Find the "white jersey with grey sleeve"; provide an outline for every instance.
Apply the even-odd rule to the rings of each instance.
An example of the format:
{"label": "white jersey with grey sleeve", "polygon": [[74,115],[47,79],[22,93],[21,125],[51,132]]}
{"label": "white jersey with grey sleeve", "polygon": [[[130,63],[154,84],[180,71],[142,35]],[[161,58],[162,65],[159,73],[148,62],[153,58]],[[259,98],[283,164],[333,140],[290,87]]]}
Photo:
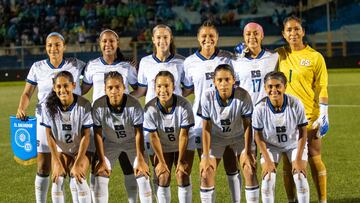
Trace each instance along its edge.
{"label": "white jersey with grey sleeve", "polygon": [[219,94],[216,89],[208,89],[204,94],[201,100],[201,104],[199,107],[198,115],[207,120],[211,121],[212,128],[211,131],[211,145],[220,146],[226,146],[235,143],[244,138],[243,118],[251,118],[253,110],[252,102],[250,96],[247,91],[239,87],[233,88],[231,97],[228,100],[227,104],[223,103]]}
{"label": "white jersey with grey sleeve", "polygon": [[138,80],[138,87],[146,87],[147,89],[145,100],[145,103],[149,102],[152,98],[156,97],[155,88],[155,78],[157,74],[161,71],[169,71],[174,77],[174,93],[178,95],[182,94],[181,84],[184,79],[184,57],[178,54],[171,54],[164,62],[160,61],[153,53],[153,55],[149,55],[142,58],[139,65]]}
{"label": "white jersey with grey sleeve", "polygon": [[299,137],[299,127],[305,126],[309,123],[306,118],[303,104],[296,98],[288,94],[284,94],[284,102],[281,108],[282,109],[277,112],[271,103],[268,97],[265,98],[256,105],[253,115],[252,119],[252,123],[254,130],[261,131],[264,140],[268,146],[277,148],[284,151],[297,148],[298,141]]}
{"label": "white jersey with grey sleeve", "polygon": [[92,127],[93,123],[91,112],[91,105],[89,101],[82,97],[74,94],[74,102],[70,105],[66,111],[62,109],[62,107],[58,106],[58,112],[53,119],[51,116],[51,114],[46,107],[46,105],[44,102],[42,109],[42,118],[41,125],[50,128],[56,143],[63,153],[73,156],[77,154],[79,149],[82,136],[82,131],[83,129]]}
{"label": "white jersey with grey sleeve", "polygon": [[105,135],[105,141],[122,145],[131,145],[135,146],[135,127],[142,127],[143,121],[143,110],[140,104],[136,98],[128,94],[124,94],[119,108],[114,108],[110,103],[109,98],[105,95],[96,100],[93,106],[93,112],[94,128],[101,127]]}
{"label": "white jersey with grey sleeve", "polygon": [[170,112],[167,112],[159,102],[158,98],[154,98],[147,103],[145,107],[144,124],[144,130],[151,132],[157,131],[161,144],[163,152],[175,152],[179,150],[179,135],[181,128],[191,128],[194,124],[194,118],[191,105],[186,98],[178,95],[173,94],[173,105]]}
{"label": "white jersey with grey sleeve", "polygon": [[122,76],[125,87],[125,92],[128,93],[129,91],[128,85],[132,85],[132,86],[137,84],[137,73],[135,68],[130,63],[123,61],[117,60],[112,64],[107,64],[103,58],[99,56],[99,58],[89,61],[85,69],[83,83],[93,86],[93,99],[92,97],[93,102],[105,94],[105,90],[104,77],[105,73],[107,73],[111,71],[115,71],[119,72]]}
{"label": "white jersey with grey sleeve", "polygon": [[264,78],[267,73],[274,71],[277,65],[278,59],[278,54],[275,52],[273,52],[262,49],[258,56],[255,59],[245,54],[245,57],[236,57],[232,62],[233,67],[236,75],[236,79],[239,83],[239,86],[247,90],[251,97],[254,106],[263,98],[267,96],[264,89]]}
{"label": "white jersey with grey sleeve", "polygon": [[[185,59],[184,64],[185,77],[184,84],[184,88],[193,88],[195,97],[193,105],[193,111],[195,114],[198,110],[199,103],[201,98],[206,89],[213,86],[213,81],[214,71],[217,66],[221,64],[231,64],[231,57],[232,57],[231,53],[223,50],[216,49],[214,54],[208,59],[201,55],[199,51],[196,52]],[[201,136],[202,120],[199,116],[195,116],[195,126],[192,128],[193,132],[191,135],[197,134],[194,136]]]}

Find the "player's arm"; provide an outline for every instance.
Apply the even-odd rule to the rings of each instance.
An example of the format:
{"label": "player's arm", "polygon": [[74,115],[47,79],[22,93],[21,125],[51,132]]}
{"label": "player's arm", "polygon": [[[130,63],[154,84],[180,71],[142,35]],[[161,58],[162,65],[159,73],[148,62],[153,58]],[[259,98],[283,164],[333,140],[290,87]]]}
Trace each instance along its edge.
{"label": "player's arm", "polygon": [[188,96],[194,92],[194,88],[189,88],[183,87],[182,90],[182,95],[183,97],[187,97]]}
{"label": "player's arm", "polygon": [[26,115],[26,109],[28,108],[31,97],[33,94],[37,86],[30,83],[26,82],[23,93],[22,94],[20,98],[19,104],[16,115],[16,118],[23,119],[25,119]]}
{"label": "player's arm", "polygon": [[153,148],[155,154],[158,159],[159,162],[156,167],[155,170],[156,175],[159,176],[164,173],[169,173],[170,175],[170,171],[168,168],[164,157],[163,154],[162,148],[159,136],[157,130],[150,132],[150,141]]}
{"label": "player's arm", "polygon": [[92,86],[92,84],[89,84],[82,82],[81,87],[81,91],[82,95],[86,95],[84,94],[88,93]]}
{"label": "player's arm", "polygon": [[145,87],[141,86],[137,86],[137,89],[131,92],[130,94],[136,97],[137,98],[139,98],[146,95],[147,89],[147,87],[143,86]]}
{"label": "player's arm", "polygon": [[104,152],[104,148],[102,132],[102,127],[96,126],[95,125],[93,129],[94,131],[94,135],[95,141],[96,151],[98,155],[99,162],[96,165],[95,170],[95,174],[98,175],[110,176],[110,171],[107,166],[106,164]]}
{"label": "player's arm", "polygon": [[83,128],[82,131],[82,135],[80,143],[79,151],[78,152],[77,159],[75,161],[74,165],[76,165],[78,160],[85,157],[86,152],[88,148],[90,141],[90,128]]}
{"label": "player's arm", "polygon": [[265,162],[262,166],[263,167],[262,172],[262,178],[264,178],[268,173],[270,177],[270,173],[275,172],[276,170],[275,164],[273,163],[267,150],[266,144],[263,138],[262,130],[258,129],[254,129],[254,133],[255,141]]}
{"label": "player's arm", "polygon": [[61,161],[61,153],[58,152],[56,142],[50,127],[46,127],[45,125],[46,129],[46,134],[49,148],[51,153],[52,161],[52,166],[53,170],[52,175],[52,181],[56,183],[58,179],[60,176],[64,176],[66,173],[63,165]]}
{"label": "player's arm", "polygon": [[179,138],[179,152],[178,165],[181,164],[185,163],[185,153],[187,148],[188,142],[188,135],[189,129],[187,128],[182,128],[180,129]]}
{"label": "player's arm", "polygon": [[307,162],[302,160],[302,156],[304,151],[305,146],[307,142],[307,130],[306,125],[304,126],[300,126],[298,127],[299,133],[299,137],[298,141],[297,152],[295,160],[293,163],[293,173],[303,173],[306,177],[306,168]]}
{"label": "player's arm", "polygon": [[80,143],[79,150],[74,163],[73,167],[71,168],[70,175],[76,179],[78,183],[82,183],[86,178],[86,173],[88,166],[89,162],[87,157],[86,156],[86,152],[88,148],[90,141],[90,127],[87,127],[82,129],[82,133]]}
{"label": "player's arm", "polygon": [[136,155],[137,160],[137,164],[135,167],[135,176],[138,176],[143,175],[147,177],[149,176],[149,170],[148,166],[145,161],[144,156],[144,139],[143,130],[142,126],[139,126],[135,127],[135,133],[136,147],[136,151],[137,157]]}
{"label": "player's arm", "polygon": [[251,119],[249,116],[248,118],[244,118],[242,119],[243,121],[244,134],[245,142],[245,153],[249,154],[250,156],[251,152],[251,148],[252,136],[251,123]]}

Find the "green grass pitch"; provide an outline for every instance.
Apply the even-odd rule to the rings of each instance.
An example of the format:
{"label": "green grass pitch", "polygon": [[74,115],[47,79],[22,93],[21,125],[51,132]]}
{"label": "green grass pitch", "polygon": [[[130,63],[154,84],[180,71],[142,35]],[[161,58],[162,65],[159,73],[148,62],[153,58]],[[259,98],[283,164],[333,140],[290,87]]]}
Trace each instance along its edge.
{"label": "green grass pitch", "polygon": [[[360,164],[360,138],[360,69],[329,69],[329,104],[330,129],[323,141],[322,157],[327,167],[328,181],[328,202],[360,202],[360,171],[358,167]],[[24,82],[5,82],[0,84],[0,99],[1,103],[0,112],[0,180],[0,202],[35,202],[34,187],[34,178],[36,170],[36,165],[28,166],[23,166],[18,164],[14,161],[10,143],[9,116],[15,114],[18,106],[19,99],[24,87]],[[123,176],[120,167],[116,166],[113,171],[110,183],[110,202],[126,202],[127,198],[123,182]],[[216,186],[217,202],[231,202],[231,198],[229,192],[225,173],[222,164],[218,169]],[[199,161],[197,157],[194,163],[192,175],[193,191],[193,202],[200,202],[199,197],[199,184],[198,167]],[[277,173],[276,202],[286,202],[286,197],[283,186],[282,179],[282,167],[280,163]],[[308,168],[308,174],[311,193],[311,202],[317,202],[317,197],[315,188],[310,177],[310,171]],[[174,175],[172,181],[172,202],[177,202],[177,190]],[[33,95],[30,107],[27,112],[33,116],[34,106],[36,102],[36,95]],[[66,203],[71,201],[70,193],[66,184]],[[48,202],[51,202],[50,191],[48,194]],[[242,195],[242,202],[245,202],[244,192]]]}

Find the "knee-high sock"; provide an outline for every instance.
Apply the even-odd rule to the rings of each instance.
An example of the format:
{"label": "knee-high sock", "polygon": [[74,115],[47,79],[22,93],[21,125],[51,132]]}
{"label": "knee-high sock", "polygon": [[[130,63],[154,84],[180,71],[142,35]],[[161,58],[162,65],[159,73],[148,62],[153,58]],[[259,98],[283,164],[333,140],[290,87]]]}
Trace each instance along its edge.
{"label": "knee-high sock", "polygon": [[158,187],[157,193],[158,203],[170,203],[171,199],[171,193],[170,186],[165,187],[159,186]]}
{"label": "knee-high sock", "polygon": [[269,177],[269,174],[268,174],[263,178],[262,183],[261,189],[262,197],[262,202],[265,203],[274,203],[274,193],[275,189],[276,173],[271,173]]}
{"label": "knee-high sock", "polygon": [[137,201],[137,194],[138,190],[137,186],[137,182],[134,174],[129,174],[131,175],[124,175],[125,183],[125,187],[128,194],[128,202],[131,203],[136,203]]}
{"label": "knee-high sock", "polygon": [[283,177],[284,185],[287,196],[289,202],[295,202],[296,200],[296,195],[295,197],[296,191],[295,184],[292,175],[292,166],[288,159],[284,158],[283,161]]}
{"label": "knee-high sock", "polygon": [[52,185],[52,202],[55,203],[63,203],[65,202],[64,191],[64,177],[60,176],[59,178],[58,176],[58,180],[55,184],[55,181]]}
{"label": "knee-high sock", "polygon": [[94,197],[95,203],[107,203],[109,198],[108,193],[108,188],[109,178],[107,177],[97,176],[95,177],[94,192]]}
{"label": "knee-high sock", "polygon": [[296,187],[298,200],[299,203],[309,203],[310,199],[309,194],[309,187],[307,179],[302,173],[298,174],[294,174],[293,176]]}
{"label": "knee-high sock", "polygon": [[242,183],[241,176],[239,173],[240,172],[236,172],[232,174],[227,174],[228,185],[229,185],[230,190],[233,203],[240,203],[241,201],[241,187]]}
{"label": "knee-high sock", "polygon": [[70,182],[69,184],[72,197],[72,202],[74,203],[78,203],[78,192],[76,186],[76,182],[75,178],[70,177]]}
{"label": "knee-high sock", "polygon": [[95,196],[94,192],[95,182],[95,175],[92,173],[90,173],[90,178],[89,176],[90,180],[90,186],[89,184],[90,189],[92,202],[95,202]]}
{"label": "knee-high sock", "polygon": [[85,179],[83,179],[82,178],[81,183],[76,182],[76,185],[78,193],[78,199],[79,203],[87,203],[91,202],[91,196],[90,189]]}
{"label": "knee-high sock", "polygon": [[326,168],[324,164],[321,159],[321,155],[316,155],[318,156],[311,157],[309,158],[309,162],[312,174],[312,177],[318,193],[318,197],[320,202],[326,202],[327,198],[327,175]]}
{"label": "knee-high sock", "polygon": [[192,185],[190,184],[186,186],[178,186],[178,197],[179,203],[191,203],[192,201]]}
{"label": "knee-high sock", "polygon": [[136,180],[138,185],[139,191],[140,202],[143,203],[152,203],[152,192],[150,182],[150,177],[146,178],[143,175],[142,177],[138,177]]}
{"label": "knee-high sock", "polygon": [[49,179],[50,181],[49,175],[45,176],[44,176],[37,174],[35,180],[34,184],[35,186],[35,190],[36,202],[39,203],[46,203],[47,197],[47,193],[49,186]]}
{"label": "knee-high sock", "polygon": [[258,203],[259,201],[259,186],[257,185],[255,186],[245,186],[245,192],[246,202],[249,203]]}
{"label": "knee-high sock", "polygon": [[215,203],[216,195],[215,191],[215,187],[202,187],[201,185],[200,190],[200,194],[201,202],[204,203]]}

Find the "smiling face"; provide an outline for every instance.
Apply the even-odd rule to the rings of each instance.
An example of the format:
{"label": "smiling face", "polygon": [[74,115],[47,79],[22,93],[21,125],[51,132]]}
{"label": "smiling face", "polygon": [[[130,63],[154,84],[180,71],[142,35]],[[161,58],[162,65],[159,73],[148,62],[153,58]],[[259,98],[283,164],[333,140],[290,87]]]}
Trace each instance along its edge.
{"label": "smiling face", "polygon": [[113,33],[109,31],[104,33],[103,33],[100,38],[100,46],[102,53],[103,56],[116,56],[116,51],[118,47],[118,40],[114,33]]}
{"label": "smiling face", "polygon": [[284,29],[282,33],[284,38],[288,42],[290,46],[302,46],[303,44],[303,38],[305,35],[305,34],[304,30],[299,22],[295,20],[288,20],[284,25]]}
{"label": "smiling face", "polygon": [[154,33],[152,39],[152,41],[156,49],[156,52],[167,53],[171,52],[170,51],[170,45],[172,40],[172,36],[169,30],[165,28],[158,28]]}
{"label": "smiling face", "polygon": [[75,83],[70,81],[67,77],[63,76],[58,76],[54,82],[53,90],[56,94],[59,99],[64,106],[67,106],[71,104],[73,100],[73,91],[75,88]]}
{"label": "smiling face", "polygon": [[50,60],[54,60],[61,61],[63,58],[65,47],[64,41],[58,36],[51,36],[47,38],[46,43],[46,50],[47,54],[50,59]]}
{"label": "smiling face", "polygon": [[218,41],[218,34],[216,30],[212,27],[205,26],[201,28],[197,36],[197,38],[201,48],[201,50],[206,50],[212,52],[214,52]]}
{"label": "smiling face", "polygon": [[268,79],[265,84],[265,91],[267,94],[269,98],[272,103],[282,103],[283,97],[284,94],[286,89],[286,85],[284,85],[283,81],[282,81],[278,79]]}
{"label": "smiling face", "polygon": [[248,26],[244,31],[243,35],[244,39],[244,41],[247,47],[248,47],[252,50],[261,48],[261,44],[264,37],[263,34],[262,30],[260,30],[260,28],[256,26]]}
{"label": "smiling face", "polygon": [[220,70],[216,72],[214,78],[214,84],[219,93],[220,96],[223,101],[227,101],[226,100],[231,97],[233,86],[235,84],[235,80],[233,76],[230,71],[226,70]]}
{"label": "smiling face", "polygon": [[172,97],[174,89],[174,84],[170,77],[168,76],[158,76],[156,79],[155,84],[155,88],[156,94],[161,104],[165,104],[169,102]]}
{"label": "smiling face", "polygon": [[122,99],[125,91],[125,87],[122,80],[119,78],[110,78],[106,80],[105,85],[105,93],[108,97],[111,105],[114,107],[115,107],[119,106]]}

